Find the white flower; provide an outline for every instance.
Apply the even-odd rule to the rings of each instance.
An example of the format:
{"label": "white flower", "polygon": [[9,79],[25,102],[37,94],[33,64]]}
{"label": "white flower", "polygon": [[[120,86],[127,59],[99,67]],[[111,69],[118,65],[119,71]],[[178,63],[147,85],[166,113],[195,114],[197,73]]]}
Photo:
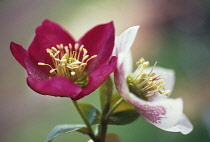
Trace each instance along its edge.
{"label": "white flower", "polygon": [[183,102],[181,98],[174,99],[168,98],[169,93],[166,89],[172,90],[174,85],[174,71],[170,69],[166,69],[161,67],[152,67],[154,68],[147,67],[149,63],[142,59],[138,62],[138,66],[137,70],[133,73],[131,73],[132,69],[132,58],[130,48],[134,40],[138,30],[139,26],[135,26],[130,28],[125,31],[116,39],[113,54],[118,57],[118,62],[117,69],[115,72],[115,83],[118,91],[124,100],[134,105],[137,109],[140,115],[148,122],[163,130],[167,131],[176,132],[180,132],[183,134],[187,134],[191,132],[193,128],[192,124],[190,122],[183,112]]}

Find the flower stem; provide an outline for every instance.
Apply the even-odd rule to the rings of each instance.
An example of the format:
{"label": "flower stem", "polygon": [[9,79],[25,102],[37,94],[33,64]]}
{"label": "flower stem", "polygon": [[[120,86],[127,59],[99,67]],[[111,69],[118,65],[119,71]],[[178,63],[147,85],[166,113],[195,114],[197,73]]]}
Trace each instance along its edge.
{"label": "flower stem", "polygon": [[123,102],[123,98],[120,98],[111,109],[107,114],[106,117],[107,120],[109,117],[118,106]]}
{"label": "flower stem", "polygon": [[110,105],[110,103],[106,104],[108,105],[105,105],[102,115],[101,122],[100,127],[101,125],[100,132],[100,139],[101,141],[99,142],[105,142],[106,135],[107,131],[107,121],[106,116],[109,111]]}
{"label": "flower stem", "polygon": [[76,103],[78,102],[73,100],[73,102],[78,112],[86,125],[89,131],[89,134],[88,134],[93,141],[96,142],[100,142],[96,137],[93,132],[92,128],[86,117],[80,107],[78,103]]}

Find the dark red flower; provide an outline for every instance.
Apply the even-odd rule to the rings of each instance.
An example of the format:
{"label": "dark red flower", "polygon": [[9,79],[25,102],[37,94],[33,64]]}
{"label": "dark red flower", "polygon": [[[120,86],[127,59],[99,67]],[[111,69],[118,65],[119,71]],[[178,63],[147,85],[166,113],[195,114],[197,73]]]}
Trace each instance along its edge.
{"label": "dark red flower", "polygon": [[17,44],[12,41],[10,45],[11,51],[16,60],[26,69],[28,77],[27,78],[27,84],[35,91],[41,94],[46,95],[65,97],[69,97],[73,99],[73,100],[77,100],[89,94],[98,88],[106,79],[116,68],[117,59],[115,56],[111,56],[113,51],[114,43],[114,27],[112,22],[106,24],[102,24],[97,26],[93,28],[89,31],[81,38],[77,41],[66,31],[57,24],[49,20],[45,20],[41,25],[36,28],[36,34],[28,50],[25,50],[22,46]]}

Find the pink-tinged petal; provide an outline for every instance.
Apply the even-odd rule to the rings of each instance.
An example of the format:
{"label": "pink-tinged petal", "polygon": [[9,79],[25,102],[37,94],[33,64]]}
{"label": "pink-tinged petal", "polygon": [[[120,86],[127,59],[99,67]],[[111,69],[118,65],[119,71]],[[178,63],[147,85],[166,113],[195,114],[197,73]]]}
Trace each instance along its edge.
{"label": "pink-tinged petal", "polygon": [[110,22],[110,23],[99,25],[95,27],[89,31],[78,41],[80,45],[84,45],[84,48],[86,48],[88,52],[88,55],[93,56],[93,55],[97,55],[97,57],[89,62],[86,68],[86,72],[90,72],[102,64],[110,62],[109,61],[110,57],[111,57],[114,46],[114,27],[113,22]]}
{"label": "pink-tinged petal", "polygon": [[52,60],[48,53],[46,51],[47,48],[50,48],[55,46],[58,44],[68,45],[70,43],[74,45],[75,44],[75,40],[69,35],[67,31],[66,31],[61,27],[57,24],[49,20],[45,20],[41,25],[37,27],[36,32],[36,34],[33,41],[30,46],[28,51],[37,61],[46,63],[51,64],[52,62]]}
{"label": "pink-tinged petal", "polygon": [[178,122],[173,126],[167,129],[163,129],[162,127],[163,130],[173,132],[180,132],[185,135],[190,133],[193,129],[193,126],[189,120],[186,116],[187,115],[183,114]]}
{"label": "pink-tinged petal", "polygon": [[162,99],[153,102],[145,101],[139,98],[132,94],[130,96],[129,102],[133,104],[137,109],[142,117],[147,121],[152,124],[162,129],[166,129],[170,128],[176,124],[177,124],[181,117],[183,113],[183,102],[181,98],[175,99]]}
{"label": "pink-tinged petal", "polygon": [[132,54],[131,50],[128,50],[126,54],[124,55],[123,64],[121,64],[122,68],[121,66],[122,69],[120,69],[124,71],[124,75],[127,76],[132,73],[133,69],[133,65]]}
{"label": "pink-tinged petal", "polygon": [[165,84],[165,88],[166,90],[170,90],[171,91],[169,95],[167,96],[161,94],[157,94],[154,96],[149,98],[149,101],[155,101],[161,99],[165,99],[169,97],[172,93],[175,82],[175,74],[174,70],[170,69],[168,69],[157,66],[154,69],[152,66],[147,68],[144,71],[147,73],[151,72],[152,68],[153,70],[156,74],[156,76],[160,76],[160,78],[162,78],[164,80]]}
{"label": "pink-tinged petal", "polygon": [[72,99],[77,100],[89,94],[98,88],[107,78],[116,68],[117,64],[117,59],[116,57],[112,57],[109,63],[105,64],[104,64],[96,69],[91,73],[89,77],[89,81],[87,86],[84,90],[83,88],[82,92],[75,98]]}
{"label": "pink-tinged petal", "polygon": [[25,68],[25,60],[27,53],[27,51],[20,45],[13,42],[11,42],[10,45],[10,49],[13,55],[18,62]]}
{"label": "pink-tinged petal", "polygon": [[[178,98],[179,99],[173,99],[167,98],[163,99],[159,99],[153,102],[146,101],[139,98],[129,91],[129,89],[126,82],[126,78],[125,73],[123,69],[123,64],[121,64],[121,65],[115,72],[115,82],[117,89],[124,100],[132,104],[136,107],[139,112],[139,113],[145,120],[161,129],[169,131],[178,131],[182,133],[186,133],[186,134],[191,131],[191,126],[189,121],[186,121],[188,119],[184,119],[185,121],[183,121],[183,105],[182,99]],[[187,122],[186,124],[182,123],[180,122]]]}
{"label": "pink-tinged petal", "polygon": [[124,100],[128,102],[130,98],[130,92],[128,86],[126,82],[126,76],[125,72],[126,73],[124,69],[124,65],[123,67],[124,64],[122,64],[115,70],[114,75],[114,79],[116,87],[119,93],[123,98]]}
{"label": "pink-tinged petal", "polygon": [[131,27],[125,31],[119,36],[117,37],[115,41],[115,45],[113,53],[113,55],[117,55],[118,59],[118,66],[120,66],[124,60],[125,59],[125,55],[129,52],[130,48],[131,47],[133,43],[139,28],[139,26],[135,26]]}
{"label": "pink-tinged petal", "polygon": [[43,95],[57,96],[62,97],[68,97],[73,98],[75,97],[81,92],[82,88],[65,78],[61,77],[54,77],[50,79],[46,80],[41,80],[31,77],[33,76],[28,76],[27,81],[29,87],[38,93],[42,94]]}
{"label": "pink-tinged petal", "polygon": [[[161,75],[161,77],[164,81],[165,83],[165,87],[167,90],[171,90],[172,92],[175,82],[175,74],[174,70],[170,69],[163,68],[158,66],[156,66],[153,70],[156,74],[156,76]],[[145,69],[145,72],[148,73],[152,70],[153,67],[149,67]]]}

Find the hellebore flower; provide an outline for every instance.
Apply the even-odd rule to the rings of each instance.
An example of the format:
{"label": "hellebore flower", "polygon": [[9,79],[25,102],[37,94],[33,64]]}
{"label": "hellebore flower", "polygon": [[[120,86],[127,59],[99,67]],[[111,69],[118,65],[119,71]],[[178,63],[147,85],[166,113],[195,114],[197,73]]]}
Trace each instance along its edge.
{"label": "hellebore flower", "polygon": [[117,68],[115,72],[115,81],[116,87],[123,99],[128,102],[134,105],[141,116],[148,122],[163,130],[167,131],[176,132],[180,132],[183,134],[187,134],[191,132],[193,128],[192,124],[190,122],[183,112],[183,102],[181,98],[175,99],[168,98],[168,96],[173,87],[174,83],[174,74],[173,70],[156,67],[156,62],[154,67],[149,67],[149,62],[144,60],[143,58],[138,61],[136,65],[138,66],[135,72],[131,73],[132,69],[132,57],[130,52],[130,48],[134,40],[139,27],[135,26],[128,29],[119,36],[116,40],[113,55],[116,55],[118,58],[118,63]]}
{"label": "hellebore flower", "polygon": [[36,28],[36,33],[34,38],[27,51],[20,45],[13,42],[12,41],[10,45],[11,51],[16,60],[26,69],[27,73],[27,83],[30,87],[32,89],[40,94],[47,95],[72,98],[73,100],[77,100],[89,94],[99,87],[106,79],[116,68],[117,62],[117,57],[111,56],[114,46],[114,29],[113,22],[96,26],[86,33],[83,37],[76,41],[74,39],[70,34],[57,24],[49,20],[45,20],[41,25]]}

